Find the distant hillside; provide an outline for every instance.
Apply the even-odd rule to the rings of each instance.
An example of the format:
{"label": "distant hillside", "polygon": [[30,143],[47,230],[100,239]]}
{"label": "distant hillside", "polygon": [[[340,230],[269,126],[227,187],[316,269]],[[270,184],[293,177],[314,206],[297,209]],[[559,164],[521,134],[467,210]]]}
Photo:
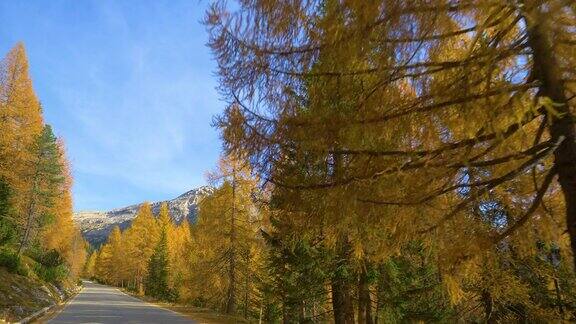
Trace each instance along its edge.
{"label": "distant hillside", "polygon": [[[80,227],[84,238],[93,245],[99,245],[105,241],[114,226],[119,225],[121,229],[127,228],[135,217],[140,204],[133,205],[104,212],[100,211],[83,211],[74,213],[74,220]],[[196,218],[197,206],[199,199],[205,194],[210,192],[211,188],[207,186],[203,186],[189,191],[171,200],[166,201],[169,207],[171,215],[175,222],[179,223],[186,217],[189,221],[194,222]],[[153,212],[157,214],[161,205],[164,201],[152,203]]]}

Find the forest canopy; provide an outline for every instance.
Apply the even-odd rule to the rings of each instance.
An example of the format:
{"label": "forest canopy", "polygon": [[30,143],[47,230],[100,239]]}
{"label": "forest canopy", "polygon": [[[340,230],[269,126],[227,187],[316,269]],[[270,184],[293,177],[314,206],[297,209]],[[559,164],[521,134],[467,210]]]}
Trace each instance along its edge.
{"label": "forest canopy", "polygon": [[[475,295],[485,310],[485,320],[524,316],[542,301],[532,297],[521,269],[532,257],[559,260],[572,277],[576,247],[576,149],[574,110],[576,58],[575,51],[576,5],[564,0],[534,1],[281,1],[253,0],[228,7],[225,1],[215,1],[205,20],[210,36],[209,44],[217,60],[221,94],[230,105],[215,123],[221,128],[226,151],[246,157],[270,194],[268,205],[275,229],[272,234],[290,241],[316,243],[334,254],[336,271],[328,276],[335,323],[354,322],[355,313],[364,321],[369,303],[373,284],[362,282],[363,273],[420,251],[437,271],[453,305]],[[519,286],[499,287],[487,278],[497,273]],[[522,294],[533,304],[518,307],[509,305]]]}

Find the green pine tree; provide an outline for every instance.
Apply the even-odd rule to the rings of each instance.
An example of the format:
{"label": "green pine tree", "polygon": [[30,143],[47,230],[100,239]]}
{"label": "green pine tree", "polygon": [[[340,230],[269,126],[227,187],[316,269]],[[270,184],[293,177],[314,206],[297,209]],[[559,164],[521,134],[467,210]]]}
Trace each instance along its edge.
{"label": "green pine tree", "polygon": [[49,223],[53,219],[50,209],[54,204],[55,200],[60,193],[60,185],[65,181],[64,168],[62,164],[61,153],[57,140],[50,126],[46,125],[40,135],[37,139],[33,148],[35,157],[32,168],[32,174],[30,175],[31,187],[30,187],[27,200],[26,213],[23,226],[23,234],[21,238],[21,243],[18,251],[19,255],[29,244],[34,234],[41,227]]}
{"label": "green pine tree", "polygon": [[148,275],[145,282],[145,291],[146,295],[162,300],[170,301],[175,299],[174,292],[170,289],[168,281],[169,268],[168,261],[168,250],[166,230],[163,228],[161,233],[161,237],[148,264]]}
{"label": "green pine tree", "polygon": [[377,308],[376,316],[385,323],[408,322],[446,322],[452,320],[453,312],[450,305],[447,294],[442,284],[438,270],[432,260],[431,252],[419,241],[413,241],[404,246],[400,255],[394,256],[379,265],[374,274],[377,278]]}

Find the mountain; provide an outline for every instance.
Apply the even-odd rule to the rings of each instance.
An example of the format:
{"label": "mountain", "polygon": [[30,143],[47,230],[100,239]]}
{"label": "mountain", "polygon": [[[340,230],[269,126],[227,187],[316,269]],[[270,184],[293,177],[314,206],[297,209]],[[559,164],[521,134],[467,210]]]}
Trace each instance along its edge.
{"label": "mountain", "polygon": [[[74,221],[80,228],[85,239],[94,246],[104,243],[114,226],[118,225],[122,230],[128,227],[135,216],[141,204],[126,206],[128,207],[119,208],[104,212],[100,211],[83,211],[74,213]],[[167,202],[172,219],[178,224],[185,218],[192,222],[196,220],[197,206],[200,198],[211,191],[212,187],[204,186],[189,191],[171,200],[155,202],[151,204],[153,212],[156,214],[159,212],[160,206],[163,202]]]}

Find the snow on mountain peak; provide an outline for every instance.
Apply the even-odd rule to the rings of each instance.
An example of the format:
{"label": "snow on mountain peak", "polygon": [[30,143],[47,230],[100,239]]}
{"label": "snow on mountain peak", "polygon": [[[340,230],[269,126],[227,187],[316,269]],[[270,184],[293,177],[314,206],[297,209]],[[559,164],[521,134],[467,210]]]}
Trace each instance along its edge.
{"label": "snow on mountain peak", "polygon": [[[105,242],[113,227],[117,225],[123,230],[129,226],[134,218],[141,204],[136,204],[125,207],[117,208],[106,212],[98,211],[82,211],[74,213],[74,220],[79,226],[85,239],[93,245],[99,245]],[[196,221],[197,206],[201,197],[211,192],[214,188],[208,186],[204,186],[190,190],[171,200],[150,203],[154,214],[158,213],[162,203],[167,202],[172,217],[175,222],[179,223],[186,217],[190,222]]]}

